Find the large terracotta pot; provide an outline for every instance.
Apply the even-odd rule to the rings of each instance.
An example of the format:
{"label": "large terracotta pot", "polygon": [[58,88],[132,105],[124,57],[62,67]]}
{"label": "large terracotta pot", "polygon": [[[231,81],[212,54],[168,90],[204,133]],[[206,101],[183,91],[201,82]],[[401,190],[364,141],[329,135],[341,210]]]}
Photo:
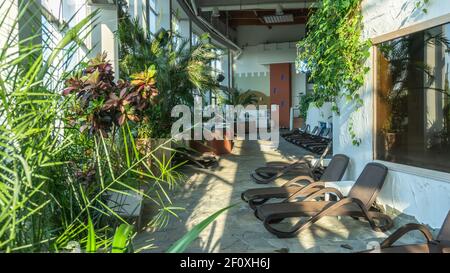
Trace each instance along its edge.
{"label": "large terracotta pot", "polygon": [[205,141],[191,140],[189,143],[190,148],[191,148],[201,153],[211,153],[211,152],[217,155],[222,155],[231,153],[232,150],[234,145],[234,141],[225,139],[223,140],[217,140]]}
{"label": "large terracotta pot", "polygon": [[213,151],[216,155],[220,155],[227,154],[231,153],[233,148],[233,142],[234,141],[225,139],[223,140],[216,140],[208,141],[208,146],[211,146],[213,150]]}
{"label": "large terracotta pot", "polygon": [[299,118],[294,118],[293,127],[294,128],[301,128],[303,126],[304,120],[302,117],[297,117]]}
{"label": "large terracotta pot", "polygon": [[222,155],[231,153],[234,143],[231,139],[233,136],[228,137],[227,134],[228,131],[225,125],[222,132],[222,139],[224,140],[219,140],[218,131],[213,133],[213,140],[189,140],[189,147],[201,153],[213,153],[216,155]]}

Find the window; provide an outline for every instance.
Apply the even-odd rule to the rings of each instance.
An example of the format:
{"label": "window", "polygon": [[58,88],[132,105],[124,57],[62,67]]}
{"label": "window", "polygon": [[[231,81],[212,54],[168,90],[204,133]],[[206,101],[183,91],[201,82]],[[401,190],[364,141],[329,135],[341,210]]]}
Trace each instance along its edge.
{"label": "window", "polygon": [[[54,49],[58,46],[58,42],[62,39],[65,34],[61,30],[63,24],[68,23],[69,27],[73,27],[86,16],[86,10],[84,4],[79,1],[75,0],[55,1],[45,0],[41,2],[42,7],[49,13],[48,17],[42,15],[42,32],[43,54],[45,60],[52,54]],[[75,50],[71,49],[71,44],[62,50],[66,52],[64,60],[58,60],[58,66],[51,69],[56,69],[51,75],[56,78],[60,77],[62,72],[61,67],[65,70],[70,70],[77,66],[82,61],[83,61],[87,53],[86,47],[76,48]],[[64,84],[56,82],[51,79],[48,79],[51,83],[53,87]]]}
{"label": "window", "polygon": [[213,69],[216,77],[220,74],[223,74],[224,72],[223,66],[224,62],[225,55],[223,50],[221,49],[215,49],[214,52],[216,56],[217,59],[213,61],[212,66]]}
{"label": "window", "polygon": [[191,40],[192,45],[195,45],[199,43],[200,39],[199,40],[199,35],[195,34],[197,33],[192,32],[191,35],[192,42]]}
{"label": "window", "polygon": [[[215,54],[217,59],[212,62],[211,66],[213,70],[213,76],[223,88],[228,87],[228,78],[227,80],[228,72],[228,51],[224,49],[216,48],[214,51]],[[218,94],[222,97],[226,96],[228,94],[223,93],[223,91],[219,91],[216,95],[213,91],[212,95],[212,104],[217,104],[217,99],[218,101],[217,94]],[[218,76],[221,75],[221,77]]]}
{"label": "window", "polygon": [[377,74],[376,111],[376,129],[375,154],[376,159],[446,172],[450,172],[450,83],[450,23],[378,44],[376,51]]}
{"label": "window", "polygon": [[172,11],[172,23],[171,21],[172,26],[172,30],[174,33],[178,33],[179,32],[180,24],[180,23],[177,12],[176,11]]}
{"label": "window", "polygon": [[158,15],[156,11],[157,10],[156,1],[157,0],[149,0],[148,15],[148,28],[152,34],[156,33],[157,31],[157,25]]}

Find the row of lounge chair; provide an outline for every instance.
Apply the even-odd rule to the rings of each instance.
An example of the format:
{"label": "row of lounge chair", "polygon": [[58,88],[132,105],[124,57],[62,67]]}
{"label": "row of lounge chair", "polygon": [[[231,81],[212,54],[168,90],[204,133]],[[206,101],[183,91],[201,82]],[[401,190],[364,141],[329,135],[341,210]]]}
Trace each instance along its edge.
{"label": "row of lounge chair", "polygon": [[199,168],[204,169],[215,169],[218,165],[218,160],[213,154],[205,153],[201,153],[191,148],[184,146],[174,146],[175,153],[175,157],[174,155],[173,161],[174,165],[182,164],[183,165],[188,165]]}
{"label": "row of lounge chair", "polygon": [[305,157],[301,158],[293,163],[280,162],[276,161],[267,163],[265,167],[261,167],[256,169],[251,175],[252,179],[259,184],[266,184],[272,182],[276,179],[288,173],[302,175],[306,174],[314,179],[318,179],[322,175],[324,171],[321,165],[322,162],[329,152],[331,148],[331,143],[329,143],[318,159],[313,163],[312,158]]}
{"label": "row of lounge chair", "polygon": [[[389,216],[379,211],[374,205],[377,196],[383,185],[389,169],[380,163],[368,163],[359,176],[346,197],[339,190],[325,186],[325,182],[332,182],[341,181],[350,160],[346,155],[338,154],[333,156],[330,162],[320,176],[308,175],[311,171],[311,167],[306,164],[301,165],[297,162],[292,164],[278,165],[277,167],[271,166],[272,170],[278,168],[278,173],[286,173],[292,171],[298,171],[302,165],[304,173],[286,183],[280,187],[272,187],[249,189],[242,193],[241,197],[254,211],[255,216],[263,222],[265,228],[270,232],[280,238],[293,237],[325,216],[349,216],[357,220],[363,219],[368,222],[371,228],[376,231],[388,231],[393,225],[393,221]],[[409,224],[399,229],[382,242],[379,249],[367,252],[450,252],[450,211],[436,239],[433,238],[430,232],[425,226],[416,224]],[[425,237],[427,242],[423,244],[392,246],[396,241],[404,235],[412,230],[419,230]],[[282,230],[274,225],[288,218],[295,218],[299,220],[287,230]],[[325,195],[330,193],[337,197],[338,201],[325,201]],[[267,203],[268,200],[283,199],[277,203]]]}
{"label": "row of lounge chair", "polygon": [[310,151],[317,154],[322,154],[325,150],[329,150],[332,142],[332,128],[319,128],[319,126],[314,127],[314,129],[310,132],[310,125],[304,124],[301,128],[285,134],[282,134],[282,137],[289,142],[290,142]]}

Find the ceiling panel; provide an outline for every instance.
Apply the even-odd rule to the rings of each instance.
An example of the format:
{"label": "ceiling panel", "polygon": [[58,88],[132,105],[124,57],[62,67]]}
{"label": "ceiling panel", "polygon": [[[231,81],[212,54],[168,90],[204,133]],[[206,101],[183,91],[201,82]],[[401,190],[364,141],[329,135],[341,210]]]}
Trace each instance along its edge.
{"label": "ceiling panel", "polygon": [[[275,16],[275,10],[239,10],[237,11],[231,11],[221,12],[220,18],[223,20],[228,20],[230,26],[234,28],[238,26],[247,25],[275,25],[278,23],[269,24],[264,21],[264,16]],[[308,11],[309,10],[305,9],[293,10],[284,10],[284,15],[292,15],[293,19],[293,22],[279,23],[280,24],[306,24],[308,16]]]}
{"label": "ceiling panel", "polygon": [[198,0],[198,3],[200,7],[214,7],[227,6],[250,5],[254,5],[275,4],[310,4],[318,1],[314,0],[277,0],[279,1],[273,0]]}

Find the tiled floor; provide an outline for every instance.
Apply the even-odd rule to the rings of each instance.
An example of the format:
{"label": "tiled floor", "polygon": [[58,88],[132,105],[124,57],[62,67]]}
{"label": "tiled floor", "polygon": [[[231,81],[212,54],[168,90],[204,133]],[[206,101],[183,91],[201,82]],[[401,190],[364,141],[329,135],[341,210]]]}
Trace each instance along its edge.
{"label": "tiled floor", "polygon": [[[280,239],[266,231],[261,222],[254,217],[253,212],[240,198],[241,193],[247,189],[261,186],[254,184],[249,175],[255,168],[262,166],[268,161],[290,161],[309,152],[281,139],[279,149],[273,149],[264,142],[260,141],[240,141],[236,142],[233,153],[220,158],[219,166],[215,171],[195,170],[187,167],[184,171],[190,179],[174,195],[175,206],[180,206],[186,209],[178,214],[180,219],[172,219],[170,224],[162,230],[154,232],[144,232],[138,235],[134,241],[137,249],[150,239],[157,248],[147,251],[152,252],[163,252],[195,225],[218,210],[233,204],[238,204],[223,214],[205,230],[201,234],[199,238],[190,245],[186,252],[334,252],[352,252],[365,250],[371,242],[380,241],[388,235],[372,231],[367,223],[354,220],[348,217],[325,217],[308,229],[301,232],[297,237],[288,239]],[[412,222],[411,218],[402,216],[395,218],[396,228],[406,222]],[[412,242],[417,240],[417,236],[405,237],[404,242]],[[289,176],[275,181],[279,185],[288,180]]]}

